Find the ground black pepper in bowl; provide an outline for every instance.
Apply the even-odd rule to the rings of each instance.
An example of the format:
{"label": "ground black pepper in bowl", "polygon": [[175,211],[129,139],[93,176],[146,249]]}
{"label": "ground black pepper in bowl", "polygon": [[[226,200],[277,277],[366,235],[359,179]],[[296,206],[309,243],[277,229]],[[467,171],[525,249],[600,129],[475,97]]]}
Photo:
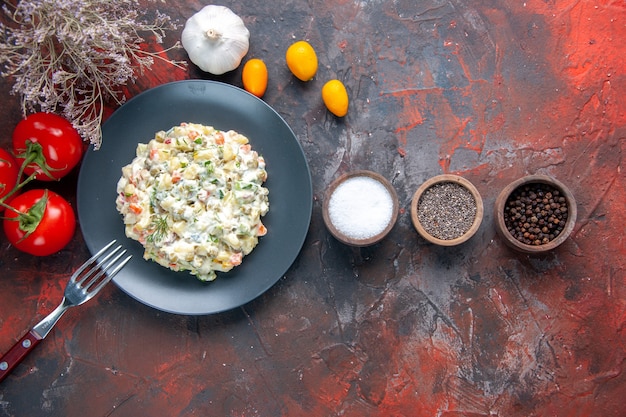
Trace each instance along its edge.
{"label": "ground black pepper in bowl", "polygon": [[451,182],[443,182],[431,186],[421,195],[418,205],[418,218],[423,228],[432,236],[444,240],[451,240],[460,237],[469,230],[473,223],[475,218],[477,209],[475,200],[469,190],[459,184]]}
{"label": "ground black pepper in bowl", "polygon": [[417,232],[425,239],[431,243],[443,246],[454,246],[465,242],[475,234],[482,221],[484,209],[481,196],[472,183],[462,177],[451,174],[443,174],[431,178],[424,182],[414,194],[411,205],[411,220]]}
{"label": "ground black pepper in bowl", "polygon": [[504,212],[504,219],[507,229],[512,236],[522,243],[536,246],[548,243],[553,240],[564,230],[568,215],[568,207],[566,199],[559,190],[549,184],[537,183],[531,183],[520,187],[512,192],[505,205]]}

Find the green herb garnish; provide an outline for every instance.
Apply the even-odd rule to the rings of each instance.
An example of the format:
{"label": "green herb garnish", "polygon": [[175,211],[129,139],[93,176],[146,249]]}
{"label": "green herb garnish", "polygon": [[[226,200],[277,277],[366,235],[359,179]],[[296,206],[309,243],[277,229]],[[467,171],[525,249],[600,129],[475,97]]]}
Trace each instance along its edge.
{"label": "green herb garnish", "polygon": [[167,233],[169,229],[167,220],[167,216],[156,217],[152,224],[153,231],[147,238],[148,241],[153,243],[161,241]]}

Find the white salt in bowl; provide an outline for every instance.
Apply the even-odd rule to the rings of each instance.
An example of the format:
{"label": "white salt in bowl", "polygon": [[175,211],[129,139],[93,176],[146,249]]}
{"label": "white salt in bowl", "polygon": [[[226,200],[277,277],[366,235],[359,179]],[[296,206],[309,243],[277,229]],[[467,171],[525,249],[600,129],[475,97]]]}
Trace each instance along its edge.
{"label": "white salt in bowl", "polygon": [[371,171],[361,170],[344,174],[331,183],[325,194],[322,211],[325,224],[330,233],[338,240],[346,245],[358,247],[369,246],[379,242],[391,231],[397,220],[399,205],[396,191],[389,181],[379,174]]}

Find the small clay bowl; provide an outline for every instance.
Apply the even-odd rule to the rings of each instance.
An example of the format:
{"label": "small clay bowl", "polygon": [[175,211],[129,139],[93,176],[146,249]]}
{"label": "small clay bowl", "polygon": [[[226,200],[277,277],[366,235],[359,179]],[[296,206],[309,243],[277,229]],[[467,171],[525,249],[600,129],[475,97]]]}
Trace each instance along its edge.
{"label": "small clay bowl", "polygon": [[[364,170],[360,170],[343,174],[331,183],[325,194],[322,210],[324,223],[331,234],[339,241],[347,245],[355,247],[363,247],[372,245],[379,242],[389,233],[396,223],[399,207],[397,194],[393,186],[386,178],[375,172]],[[354,192],[354,187],[359,187],[359,193],[352,198],[346,194],[346,187],[337,192],[339,187],[348,181],[356,178],[362,178],[373,180],[382,185],[388,194],[390,207],[390,212],[383,217],[374,219],[381,222],[373,231],[364,230],[371,225],[364,225],[362,231],[357,223],[360,217],[367,217],[368,213],[373,216],[377,215],[376,210],[363,210],[368,207],[369,199],[363,205],[362,196],[376,197],[372,187],[377,187],[376,183],[366,184],[362,182],[357,185],[354,181],[350,186]],[[350,217],[348,226],[340,225],[341,221],[346,224],[345,213],[342,214],[343,219],[338,218],[336,206],[330,207],[333,197],[342,199],[341,206],[344,210],[355,212]],[[336,199],[332,204],[340,204]],[[384,207],[381,211],[389,211]],[[358,229],[348,231],[348,228]]]}
{"label": "small clay bowl", "polygon": [[[542,254],[551,251],[560,245],[569,237],[576,223],[577,211],[577,207],[575,199],[570,190],[562,183],[554,178],[544,175],[530,175],[521,178],[511,183],[501,191],[496,200],[494,208],[496,230],[508,246],[518,251],[528,254]],[[560,195],[565,198],[565,203],[567,207],[567,218],[561,232],[553,239],[545,243],[536,245],[523,243],[514,236],[508,229],[505,222],[505,208],[510,196],[519,188],[534,184],[544,184],[559,191]]]}
{"label": "small clay bowl", "polygon": [[[414,226],[419,235],[429,242],[441,246],[454,246],[465,242],[473,236],[479,228],[483,218],[484,210],[483,202],[479,193],[473,184],[464,178],[456,175],[448,174],[443,174],[431,178],[422,184],[414,194],[411,206],[411,219]],[[421,223],[419,217],[420,200],[426,191],[436,184],[452,183],[460,185],[470,193],[474,200],[476,207],[476,212],[472,223],[466,231],[460,236],[448,239],[443,239],[432,235]]]}

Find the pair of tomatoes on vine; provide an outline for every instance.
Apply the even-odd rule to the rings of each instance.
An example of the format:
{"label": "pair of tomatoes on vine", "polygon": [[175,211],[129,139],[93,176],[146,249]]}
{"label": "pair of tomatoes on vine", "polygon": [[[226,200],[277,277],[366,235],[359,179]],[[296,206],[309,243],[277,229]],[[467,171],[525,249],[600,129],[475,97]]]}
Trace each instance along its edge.
{"label": "pair of tomatoes on vine", "polygon": [[59,180],[67,175],[80,162],[83,152],[83,142],[79,134],[69,121],[57,114],[40,112],[29,115],[17,124],[13,132],[11,152],[0,148],[0,210],[4,210],[3,219],[3,228],[8,241],[19,250],[38,256],[46,256],[57,252],[65,247],[73,237],[76,226],[76,214],[68,201],[56,193],[44,188],[34,188],[23,192],[24,186],[32,181],[39,181],[43,183]]}

